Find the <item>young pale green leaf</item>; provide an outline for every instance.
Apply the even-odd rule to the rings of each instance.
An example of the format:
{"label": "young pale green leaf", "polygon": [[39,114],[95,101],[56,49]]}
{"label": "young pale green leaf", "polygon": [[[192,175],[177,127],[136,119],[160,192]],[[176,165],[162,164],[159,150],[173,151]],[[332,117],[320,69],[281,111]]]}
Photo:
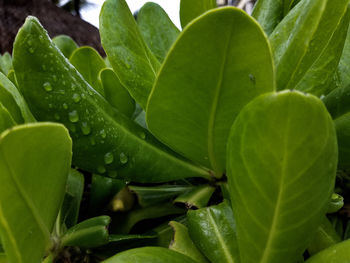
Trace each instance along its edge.
{"label": "young pale green leaf", "polygon": [[174,237],[169,247],[169,249],[176,251],[187,256],[191,258],[195,261],[201,263],[208,263],[208,261],[203,255],[197,248],[191,239],[189,235],[187,227],[182,224],[175,221],[172,221],[168,224],[172,227],[174,231]]}
{"label": "young pale green leaf", "polygon": [[6,75],[8,74],[8,73],[12,68],[12,59],[11,55],[7,52],[6,52],[1,56],[0,54],[0,72],[1,72]]}
{"label": "young pale green leaf", "polygon": [[346,40],[344,46],[342,56],[339,63],[338,70],[339,77],[343,87],[347,87],[350,86],[350,62],[349,64],[350,58],[350,29],[349,27]]}
{"label": "young pale green leaf", "polygon": [[188,208],[202,208],[206,206],[215,190],[215,187],[208,185],[199,185],[201,186],[196,186],[195,188],[180,195],[174,200],[174,203],[183,203]]}
{"label": "young pale green leaf", "polygon": [[112,69],[108,68],[104,68],[106,69],[101,70],[99,74],[99,78],[101,82],[104,92],[106,100],[115,108],[120,112],[129,117],[131,117],[135,110],[135,102],[128,92],[121,83],[119,79]]}
{"label": "young pale green leaf", "polygon": [[3,105],[0,101],[0,132],[4,132],[3,131],[16,125],[17,124],[8,111]]}
{"label": "young pale green leaf", "polygon": [[190,191],[195,187],[190,185],[171,185],[149,186],[134,186],[130,185],[128,187],[132,192],[136,194],[140,206],[145,207],[151,206],[171,199],[186,192]]}
{"label": "young pale green leaf", "polygon": [[345,87],[341,87],[334,90],[330,93],[324,98],[324,102],[328,110],[332,116],[336,128],[338,144],[339,152],[339,159],[338,166],[341,168],[350,168],[350,135],[349,131],[350,125],[350,118],[349,120],[350,112],[350,86]]}
{"label": "young pale green leaf", "polygon": [[132,97],[145,109],[148,97],[153,85],[154,80],[160,66],[158,61],[149,48],[143,39],[137,24],[126,3],[125,0],[108,0],[103,3],[100,15],[100,31],[102,44],[105,50],[109,60],[113,67],[121,82],[129,91]]}
{"label": "young pale green leaf", "polygon": [[313,237],[308,247],[308,251],[310,255],[313,255],[327,248],[340,242],[342,240],[341,239],[330,222],[327,217],[324,217],[321,223],[318,227],[316,233],[314,233]]}
{"label": "young pale green leaf", "polygon": [[17,88],[17,83],[14,70],[12,69],[11,69],[8,74],[7,77]]}
{"label": "young pale green leaf", "polygon": [[53,43],[57,46],[66,58],[69,59],[72,54],[78,47],[77,43],[70,37],[66,35],[58,35],[52,39]]}
{"label": "young pale green leaf", "polygon": [[340,210],[344,205],[344,199],[341,195],[334,193],[333,192],[331,199],[331,200],[328,207],[327,214],[330,213],[334,213]]}
{"label": "young pale green leaf", "polygon": [[274,52],[274,56],[277,73],[277,87],[279,90],[286,89],[299,89],[305,91],[311,92],[317,95],[321,95],[327,92],[328,86],[333,77],[336,65],[342,52],[342,47],[347,28],[348,14],[345,14],[350,0],[306,0],[300,2],[283,20],[276,28],[270,36],[271,44]]}
{"label": "young pale green leaf", "polygon": [[284,16],[284,0],[258,0],[254,7],[252,14],[253,17],[257,20],[264,30],[267,35],[270,35],[283,18]]}
{"label": "young pale green leaf", "polygon": [[175,26],[165,11],[156,3],[148,2],[142,7],[137,15],[137,22],[141,33],[145,41],[150,49],[159,61],[162,62],[167,54],[169,49],[173,43],[176,39],[179,33],[179,29]]}
{"label": "young pale green leaf", "polygon": [[104,97],[104,92],[103,87],[99,79],[99,72],[103,69],[107,67],[103,59],[96,50],[89,46],[85,46],[76,49],[71,55],[69,60],[71,64],[75,67],[87,82],[97,91]]}
{"label": "young pale green leaf", "polygon": [[262,95],[251,102],[241,111],[234,124],[231,131],[228,144],[228,179],[232,205],[237,223],[237,235],[242,263],[281,263],[294,263],[307,247],[311,237],[316,230],[326,212],[334,186],[337,163],[337,145],[334,125],[328,113],[321,100],[311,95],[305,95],[299,92],[286,91],[279,93],[273,93]]}
{"label": "young pale green leaf", "polygon": [[0,228],[2,240],[9,262],[24,263],[35,263],[39,262],[50,245],[50,235],[63,198],[66,181],[70,166],[72,143],[67,130],[61,124],[43,123],[17,126],[10,130],[6,131],[0,135],[0,175],[1,179],[0,190]]}
{"label": "young pale green leaf", "polygon": [[[34,115],[41,121],[58,121],[64,124],[70,130],[70,134],[73,140],[73,164],[87,171],[100,174],[108,174],[112,177],[117,175],[121,178],[141,182],[161,182],[175,180],[187,177],[201,177],[210,178],[209,171],[194,165],[183,159],[178,158],[173,152],[160,143],[146,130],[115,110],[107,101],[91,88],[88,84],[52,43],[37,19],[30,17],[18,33],[14,46],[14,66],[19,87]],[[35,41],[40,37],[42,41]],[[46,65],[46,71],[42,68]]]}
{"label": "young pale green leaf", "polygon": [[274,90],[274,74],[270,49],[266,36],[256,22],[242,10],[231,7],[227,7],[210,11],[193,22],[182,32],[167,57],[158,76],[154,87],[150,96],[146,112],[146,118],[149,129],[158,138],[176,151],[190,159],[202,165],[213,169],[219,178],[225,170],[226,146],[229,130],[235,118],[243,106],[257,95]]}
{"label": "young pale green leaf", "polygon": [[209,10],[217,7],[216,2],[216,0],[181,0],[180,5],[180,19],[182,28],[183,28],[190,22],[197,17]]}
{"label": "young pale green leaf", "polygon": [[193,241],[200,250],[211,262],[230,263],[236,263],[240,262],[237,242],[236,237],[236,225],[232,210],[227,201],[220,204],[197,210],[190,210],[187,215],[188,228],[190,236]]}
{"label": "young pale green leaf", "polygon": [[182,254],[165,248],[157,247],[141,247],[143,248],[138,248],[125,251],[114,256],[102,262],[105,263],[165,263],[163,262],[172,263],[195,263],[197,262],[188,257]]}
{"label": "young pale green leaf", "polygon": [[350,239],[345,241],[344,241],[334,245],[318,253],[306,261],[304,262],[307,263],[346,263],[350,262]]}
{"label": "young pale green leaf", "polygon": [[7,109],[17,123],[30,122],[34,122],[36,121],[33,116],[28,107],[23,97],[17,89],[15,85],[4,75],[0,71],[0,101]]}

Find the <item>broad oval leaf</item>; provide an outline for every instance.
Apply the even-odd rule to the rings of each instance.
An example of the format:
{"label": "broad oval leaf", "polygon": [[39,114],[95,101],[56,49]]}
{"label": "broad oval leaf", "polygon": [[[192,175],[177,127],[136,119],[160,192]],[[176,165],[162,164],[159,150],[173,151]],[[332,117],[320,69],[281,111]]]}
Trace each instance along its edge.
{"label": "broad oval leaf", "polygon": [[137,15],[137,22],[140,29],[141,34],[150,49],[159,61],[162,62],[167,54],[169,49],[173,43],[176,39],[179,33],[179,29],[175,26],[165,11],[156,3],[148,2],[142,7]]}
{"label": "broad oval leaf", "polygon": [[61,124],[42,123],[17,126],[10,130],[6,131],[0,135],[0,176],[1,180],[0,189],[0,230],[3,243],[9,262],[24,263],[38,263],[44,255],[45,250],[51,245],[50,235],[64,195],[66,180],[70,166],[72,144],[68,132]]}
{"label": "broad oval leaf", "polygon": [[11,55],[7,52],[6,52],[1,56],[0,54],[0,72],[1,72],[6,75],[8,74],[8,73],[12,68],[12,59]]}
{"label": "broad oval leaf", "polygon": [[105,263],[165,263],[163,262],[172,263],[195,263],[197,262],[188,257],[182,254],[165,248],[157,247],[141,247],[143,248],[138,248],[125,251],[118,254],[102,262]]}
{"label": "broad oval leaf", "polygon": [[2,104],[0,101],[0,132],[4,132],[3,131],[16,125],[17,124],[8,111]]}
{"label": "broad oval leaf", "polygon": [[129,91],[133,98],[145,109],[148,97],[153,85],[154,80],[160,66],[158,60],[152,53],[143,39],[137,24],[126,3],[125,0],[108,0],[103,3],[100,15],[100,32],[102,44],[105,50],[109,60],[121,82]]}
{"label": "broad oval leaf", "polygon": [[330,247],[318,253],[306,261],[304,262],[307,263],[346,263],[350,262],[350,239],[345,241],[344,241]]}
{"label": "broad oval leaf", "polygon": [[182,203],[188,208],[194,209],[197,208],[201,208],[206,207],[209,201],[215,190],[215,187],[208,185],[200,185],[195,187],[193,187],[195,188],[182,194],[177,197],[174,201],[174,203],[179,204],[177,203]]}
{"label": "broad oval leaf", "polygon": [[58,47],[65,57],[69,59],[73,52],[79,47],[75,41],[70,37],[66,35],[57,35],[59,36],[55,36],[52,40],[54,44]]}
{"label": "broad oval leaf", "polygon": [[236,225],[232,210],[227,201],[220,204],[197,210],[190,210],[187,215],[187,221],[190,237],[203,254],[212,262],[229,263],[239,263],[239,254],[236,236]]}
{"label": "broad oval leaf", "polygon": [[135,102],[128,92],[120,82],[117,76],[112,69],[107,68],[100,71],[99,76],[100,80],[102,84],[106,100],[115,108],[120,112],[124,114],[130,118],[132,116],[135,110]]}
{"label": "broad oval leaf", "polygon": [[226,148],[226,143],[230,128],[235,118],[243,106],[257,95],[274,90],[274,74],[270,49],[268,42],[262,30],[254,20],[239,8],[227,7],[210,11],[196,20],[183,31],[169,53],[158,76],[154,87],[150,96],[146,112],[147,123],[150,130],[159,139],[179,153],[200,164],[213,169],[219,178],[225,170]]}
{"label": "broad oval leaf", "polygon": [[231,131],[228,144],[228,179],[231,198],[237,224],[237,235],[242,263],[273,263],[277,262],[294,263],[304,251],[326,212],[334,186],[337,163],[337,144],[334,126],[329,114],[321,101],[312,95],[305,95],[299,92],[284,91],[285,92],[262,95],[251,102],[241,111],[234,124]]}
{"label": "broad oval leaf", "polygon": [[277,89],[297,89],[310,92],[319,95],[325,94],[328,90],[328,85],[332,80],[333,76],[341,55],[346,33],[348,16],[346,12],[350,0],[306,0],[300,2],[283,20],[276,28],[270,36],[271,45],[273,49],[276,68]]}
{"label": "broad oval leaf", "polygon": [[104,92],[103,87],[99,80],[99,74],[102,69],[107,67],[103,59],[96,50],[89,46],[85,46],[76,49],[71,55],[69,60],[71,64],[75,67],[87,82],[97,91],[104,97]]}
{"label": "broad oval leaf", "polygon": [[[34,115],[41,121],[58,121],[64,124],[70,130],[70,134],[73,140],[73,164],[85,170],[93,173],[104,174],[141,182],[156,182],[169,181],[187,177],[202,177],[211,178],[208,171],[176,156],[173,152],[157,141],[149,132],[118,112],[102,97],[94,91],[51,42],[46,32],[36,18],[30,17],[18,33],[14,46],[14,66],[19,87]],[[44,70],[42,65],[49,65],[51,60],[55,62]],[[34,41],[40,37],[42,41]],[[51,59],[46,59],[45,55]]]}
{"label": "broad oval leaf", "polygon": [[190,22],[197,17],[209,10],[217,7],[216,2],[216,0],[181,0],[180,5],[180,19],[182,28],[183,28]]}

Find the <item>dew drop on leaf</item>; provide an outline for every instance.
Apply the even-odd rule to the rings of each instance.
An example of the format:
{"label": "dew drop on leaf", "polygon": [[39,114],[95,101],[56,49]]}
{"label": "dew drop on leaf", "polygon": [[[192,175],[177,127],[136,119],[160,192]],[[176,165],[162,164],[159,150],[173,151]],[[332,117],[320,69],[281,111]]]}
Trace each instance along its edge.
{"label": "dew drop on leaf", "polygon": [[81,99],[80,95],[76,93],[74,93],[72,98],[74,102],[78,103]]}
{"label": "dew drop on leaf", "polygon": [[88,124],[87,122],[82,122],[81,126],[81,130],[84,135],[86,135],[90,134],[91,130],[91,128]]}
{"label": "dew drop on leaf", "polygon": [[128,162],[128,158],[123,152],[121,153],[120,154],[120,161],[122,164],[126,164]]}
{"label": "dew drop on leaf", "polygon": [[50,83],[49,82],[45,82],[43,85],[44,90],[46,90],[48,92],[52,91],[53,89]]}
{"label": "dew drop on leaf", "polygon": [[104,129],[103,128],[100,132],[100,136],[103,138],[106,138],[106,133]]}
{"label": "dew drop on leaf", "polygon": [[106,171],[105,167],[101,165],[102,166],[98,166],[97,169],[98,173],[102,173],[101,174],[106,172]]}
{"label": "dew drop on leaf", "polygon": [[105,164],[111,164],[114,160],[114,158],[113,153],[109,152],[107,152],[104,156],[104,160]]}
{"label": "dew drop on leaf", "polygon": [[79,121],[79,116],[76,110],[72,110],[74,111],[69,112],[68,116],[69,120],[73,123],[75,123]]}

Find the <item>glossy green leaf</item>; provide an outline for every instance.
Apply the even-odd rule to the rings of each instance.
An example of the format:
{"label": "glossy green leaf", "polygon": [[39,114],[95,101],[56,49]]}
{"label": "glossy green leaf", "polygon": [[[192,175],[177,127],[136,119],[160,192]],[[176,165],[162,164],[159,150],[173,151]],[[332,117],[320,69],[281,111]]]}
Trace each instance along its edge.
{"label": "glossy green leaf", "polygon": [[311,92],[317,95],[327,94],[330,84],[341,55],[348,25],[349,14],[346,13],[349,1],[347,0],[306,0],[299,3],[283,20],[276,28],[273,32],[270,37],[271,44],[273,49],[276,68],[277,89],[298,89],[304,91]]}
{"label": "glossy green leaf", "polygon": [[207,11],[211,9],[216,8],[216,0],[181,0],[180,5],[180,19],[182,28],[183,28],[190,22],[197,17],[201,15]]}
{"label": "glossy green leaf", "polygon": [[183,214],[187,211],[184,209],[173,206],[171,203],[163,203],[158,205],[144,208],[140,208],[133,210],[125,215],[119,215],[113,222],[117,228],[114,230],[121,234],[125,234],[129,233],[132,228],[139,222],[148,219],[153,219],[162,217],[170,215],[176,215]]}
{"label": "glossy green leaf", "polygon": [[0,101],[0,132],[2,132],[9,128],[10,128],[16,125],[16,123],[9,112],[8,111],[2,104]]}
{"label": "glossy green leaf", "polygon": [[61,219],[60,219],[62,224],[64,223],[65,227],[70,228],[76,224],[78,220],[79,211],[84,189],[84,175],[77,171],[78,170],[71,169],[68,176],[66,187],[66,192],[60,213]]}
{"label": "glossy green leaf", "polygon": [[320,252],[306,261],[304,262],[307,263],[349,263],[350,261],[350,240],[346,240],[330,247]]}
{"label": "glossy green leaf", "polygon": [[7,52],[6,52],[1,56],[0,54],[0,72],[1,72],[6,75],[8,74],[8,73],[12,68],[12,59],[11,55]]}
{"label": "glossy green leaf", "polygon": [[339,77],[343,87],[347,87],[350,86],[350,62],[349,64],[350,58],[350,29],[349,27],[347,37],[344,46],[342,56],[339,63],[338,67]]}
{"label": "glossy green leaf", "polygon": [[110,222],[110,217],[106,216],[98,216],[100,217],[91,218],[84,221],[80,223],[69,229],[65,235],[61,239],[62,246],[76,246],[84,248],[91,248],[101,246],[109,242],[109,236],[107,228]]}
{"label": "glossy green leaf", "polygon": [[189,235],[187,227],[182,224],[175,221],[171,221],[169,224],[174,230],[174,237],[169,247],[170,249],[178,252],[187,256],[191,258],[195,261],[201,263],[208,263],[207,259],[201,253],[197,248],[191,239]]}
{"label": "glossy green leaf", "polygon": [[120,82],[117,76],[112,69],[107,68],[100,71],[99,76],[101,81],[105,96],[106,100],[115,108],[120,112],[124,114],[129,117],[131,117],[135,110],[135,102],[128,92]]}
{"label": "glossy green leaf", "polygon": [[131,185],[127,187],[136,195],[139,203],[142,207],[146,207],[150,206],[169,200],[186,192],[193,190],[194,187],[190,185],[171,185],[149,186],[133,186]]}
{"label": "glossy green leaf", "polygon": [[26,103],[24,99],[13,83],[4,75],[0,72],[0,101],[9,112],[17,123],[23,123],[23,121],[28,122],[36,122]]}
{"label": "glossy green leaf", "polygon": [[214,170],[220,178],[225,169],[226,145],[229,130],[235,118],[243,106],[254,97],[265,92],[274,90],[274,75],[271,54],[268,42],[262,30],[254,20],[239,8],[227,7],[207,12],[184,30],[168,55],[158,76],[154,87],[150,96],[146,112],[146,118],[149,129],[158,138],[179,153],[196,162]]}
{"label": "glossy green leaf", "polygon": [[71,55],[78,47],[78,46],[74,40],[70,37],[66,35],[57,35],[59,36],[55,36],[52,40],[54,44],[58,47],[65,57],[69,59]]}
{"label": "glossy green leaf", "polygon": [[326,217],[324,217],[321,223],[318,227],[316,233],[314,234],[309,246],[308,247],[308,251],[310,255],[313,255],[341,241],[341,239],[337,233],[332,225]]}
{"label": "glossy green leaf", "polygon": [[179,32],[178,28],[175,26],[165,11],[156,3],[148,2],[141,8],[137,16],[137,22],[142,36],[145,41],[150,49],[159,61],[162,62],[167,54],[169,49],[178,36]]}
{"label": "glossy green leaf", "polygon": [[284,16],[284,0],[258,0],[254,7],[252,14],[252,15],[259,23],[262,27],[268,36],[269,35],[270,35],[283,18]]}
{"label": "glossy green leaf", "polygon": [[234,124],[231,131],[228,146],[228,179],[232,204],[237,224],[237,235],[242,263],[252,262],[256,263],[295,262],[304,251],[326,212],[334,186],[337,163],[337,145],[334,125],[324,105],[318,98],[295,91],[285,91],[278,93],[273,93],[262,95],[251,102],[241,111]]}
{"label": "glossy green leaf", "polygon": [[7,77],[17,88],[17,83],[14,70],[12,69],[11,69],[8,74]]}
{"label": "glossy green leaf", "polygon": [[[37,19],[30,17],[18,33],[14,46],[14,66],[19,87],[34,115],[41,121],[59,121],[69,128],[73,143],[73,164],[84,170],[94,173],[103,174],[139,182],[161,182],[175,180],[188,177],[201,177],[210,178],[209,172],[179,157],[156,140],[149,132],[118,112],[102,97],[94,91],[75,69],[67,61],[52,43]],[[45,57],[50,57],[54,62],[47,71],[43,70],[43,65],[51,63]],[[28,46],[28,40],[32,40],[31,46]],[[43,41],[35,41],[39,37]]]}
{"label": "glossy green leaf", "polygon": [[1,179],[0,190],[0,230],[3,243],[9,262],[24,263],[38,263],[44,255],[44,251],[51,245],[50,235],[62,201],[71,158],[71,140],[66,129],[60,124],[40,123],[17,126],[1,134],[0,139],[1,156],[0,161],[0,175]]}
{"label": "glossy green leaf", "polygon": [[196,187],[190,191],[188,191],[178,196],[174,201],[174,203],[184,203],[187,208],[202,208],[206,206],[215,190],[215,187],[208,185],[201,185]]}
{"label": "glossy green leaf", "polygon": [[197,263],[190,258],[182,254],[165,248],[157,247],[142,247],[144,248],[139,248],[128,250],[118,254],[113,257],[102,262],[105,263],[165,263],[163,262],[172,263]]}
{"label": "glossy green leaf", "polygon": [[126,3],[125,0],[108,0],[103,3],[100,15],[100,32],[102,44],[105,50],[109,60],[112,65],[122,84],[127,88],[134,99],[145,109],[148,97],[153,85],[154,80],[160,66],[158,60],[152,53],[143,39],[137,24]]}
{"label": "glossy green leaf", "polygon": [[76,49],[71,55],[69,60],[71,64],[75,67],[87,82],[97,91],[102,95],[104,95],[103,87],[99,80],[99,72],[104,68],[106,68],[106,65],[103,59],[96,50],[89,46],[85,46]]}
{"label": "glossy green leaf", "polygon": [[340,210],[344,205],[344,198],[342,196],[335,193],[333,193],[331,197],[331,199],[330,203],[328,207],[327,213],[334,213]]}
{"label": "glossy green leaf", "polygon": [[190,210],[187,215],[188,228],[190,236],[193,241],[200,250],[211,262],[232,263],[236,263],[240,262],[237,242],[236,237],[236,225],[232,210],[227,201],[220,204],[197,210]]}

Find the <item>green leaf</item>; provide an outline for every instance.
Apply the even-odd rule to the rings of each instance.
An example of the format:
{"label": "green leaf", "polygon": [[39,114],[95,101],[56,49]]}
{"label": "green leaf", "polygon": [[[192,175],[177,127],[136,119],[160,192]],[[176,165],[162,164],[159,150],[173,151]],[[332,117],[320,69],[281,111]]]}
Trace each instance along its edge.
{"label": "green leaf", "polygon": [[308,251],[310,255],[313,255],[341,241],[341,239],[330,222],[327,218],[328,217],[324,217],[321,223],[317,229],[316,233],[314,233],[313,237],[308,247]]}
{"label": "green leaf", "polygon": [[0,230],[3,243],[9,262],[24,263],[38,263],[51,244],[50,235],[64,195],[64,190],[70,165],[72,144],[67,131],[61,124],[39,123],[17,126],[1,134],[0,139],[0,175],[1,179],[0,190]]}
{"label": "green leaf", "polygon": [[350,240],[346,240],[330,247],[320,252],[306,261],[304,262],[307,263],[345,263],[349,262],[350,256]]}
{"label": "green leaf", "polygon": [[342,84],[343,87],[348,87],[350,84],[350,63],[349,65],[350,57],[350,29],[349,27],[346,40],[344,46],[342,56],[339,63],[338,69],[340,80]]}
{"label": "green leaf", "polygon": [[100,15],[100,32],[102,44],[105,50],[109,60],[124,87],[128,89],[132,97],[145,109],[148,97],[153,85],[154,80],[160,66],[158,60],[152,53],[143,39],[137,24],[126,3],[125,0],[108,0],[103,3]]}
{"label": "green leaf", "polygon": [[101,81],[105,96],[106,100],[115,108],[120,112],[129,117],[132,116],[135,110],[135,102],[128,92],[120,82],[117,76],[112,69],[106,68],[99,72],[99,77]]}
{"label": "green leaf", "polygon": [[61,219],[61,224],[65,224],[65,227],[70,228],[76,224],[78,220],[79,211],[84,189],[84,175],[77,171],[78,170],[71,169],[68,176],[66,187],[66,192],[60,213]]}
{"label": "green leaf", "polygon": [[184,203],[187,208],[192,208],[190,209],[197,208],[201,208],[207,206],[208,203],[211,197],[215,190],[215,187],[208,185],[201,185],[196,187],[192,190],[186,192],[178,196],[174,201],[174,203]]}
{"label": "green leaf", "polygon": [[333,193],[331,197],[331,200],[328,207],[327,214],[330,213],[334,213],[340,210],[344,205],[344,199],[341,195],[334,193]]}
{"label": "green leaf", "polygon": [[142,36],[150,49],[158,60],[162,62],[166,56],[170,47],[176,39],[179,33],[179,29],[175,26],[164,10],[156,3],[148,2],[141,8],[137,16],[137,22]]}
{"label": "green leaf", "polygon": [[90,218],[76,225],[68,230],[66,234],[62,237],[61,241],[62,247],[67,246],[76,246],[84,248],[92,248],[101,246],[109,242],[109,236],[108,232],[107,227],[111,221],[109,216],[100,216],[98,217]]}
{"label": "green leaf", "polygon": [[284,16],[284,2],[287,2],[283,0],[258,0],[254,7],[252,14],[253,17],[257,20],[264,30],[267,35],[270,35],[283,18]]}
{"label": "green leaf", "polygon": [[176,251],[187,256],[191,258],[195,261],[201,263],[208,263],[207,259],[201,253],[197,248],[191,239],[189,235],[187,227],[182,224],[175,221],[172,221],[168,224],[173,228],[174,232],[174,237],[169,247],[169,249]]}
{"label": "green leaf", "polygon": [[276,28],[270,37],[271,44],[273,48],[276,68],[277,89],[296,89],[311,92],[317,95],[327,94],[328,85],[332,79],[341,55],[348,24],[349,17],[346,13],[349,2],[349,0],[306,0],[299,3],[283,20]]}
{"label": "green leaf", "polygon": [[236,237],[236,225],[232,210],[227,201],[220,204],[197,210],[190,210],[187,215],[188,228],[190,236],[193,241],[200,250],[211,262],[230,263],[239,263],[239,255]]}
{"label": "green leaf", "polygon": [[[175,180],[187,177],[201,177],[210,178],[209,171],[194,165],[176,155],[170,150],[157,141],[149,132],[136,124],[131,120],[118,112],[102,97],[89,86],[52,43],[37,19],[30,17],[18,33],[14,46],[14,66],[19,87],[34,115],[41,121],[58,121],[64,124],[70,130],[70,134],[73,140],[73,164],[84,170],[94,173],[103,174],[138,182],[161,182]],[[43,65],[50,65],[47,71],[43,70]],[[27,46],[30,39],[31,47]],[[39,38],[43,39],[40,41],[34,41]],[[51,59],[46,59],[45,55]]]}
{"label": "green leaf", "polygon": [[334,187],[337,163],[337,147],[335,130],[331,119],[321,100],[311,95],[305,95],[299,92],[286,91],[278,93],[272,93],[260,96],[252,101],[241,111],[232,128],[228,144],[228,179],[232,204],[237,224],[237,235],[242,263],[252,262],[256,263],[295,262],[304,251],[326,212]]}
{"label": "green leaf", "polygon": [[12,68],[12,59],[11,55],[7,52],[6,52],[1,56],[0,54],[0,72],[1,72],[6,75],[8,74],[8,73]]}
{"label": "green leaf", "polygon": [[23,123],[23,121],[28,122],[36,122],[26,103],[23,97],[17,89],[15,85],[4,75],[0,72],[0,99],[1,103],[5,106],[12,116],[17,123]]}
{"label": "green leaf", "polygon": [[104,97],[104,92],[103,87],[99,80],[99,72],[104,68],[106,68],[106,65],[103,59],[96,50],[89,46],[85,46],[76,49],[72,54],[69,60],[71,64],[75,67],[87,82],[97,91]]}
{"label": "green leaf", "polygon": [[17,88],[17,83],[14,70],[12,69],[11,69],[8,74],[7,77]]}
{"label": "green leaf", "polygon": [[102,262],[105,263],[165,263],[163,262],[172,263],[197,263],[190,258],[182,254],[165,248],[157,247],[142,247],[144,248],[139,248],[128,250],[118,254],[113,257]]}
{"label": "green leaf", "polygon": [[70,37],[66,35],[57,35],[59,36],[55,36],[52,40],[54,44],[58,47],[65,57],[69,59],[71,55],[78,47],[78,46],[74,40]]}
{"label": "green leaf", "polygon": [[128,187],[132,192],[136,194],[140,206],[145,207],[151,206],[171,199],[184,193],[192,190],[194,187],[190,185],[171,185],[149,186],[134,186],[130,185]]}
{"label": "green leaf", "polygon": [[150,96],[146,112],[147,123],[150,130],[155,136],[179,153],[196,162],[215,171],[218,178],[225,171],[226,143],[230,128],[235,118],[243,106],[257,95],[274,90],[274,74],[270,49],[266,36],[256,22],[242,10],[231,7],[225,7],[208,12],[192,23],[182,32],[167,57],[158,76],[154,87]]}
{"label": "green leaf", "polygon": [[182,28],[183,28],[190,22],[197,17],[209,10],[217,7],[216,2],[216,0],[181,0],[180,5],[180,19]]}
{"label": "green leaf", "polygon": [[12,127],[16,125],[16,123],[9,112],[8,111],[3,105],[0,101],[0,133],[6,130],[7,129]]}

